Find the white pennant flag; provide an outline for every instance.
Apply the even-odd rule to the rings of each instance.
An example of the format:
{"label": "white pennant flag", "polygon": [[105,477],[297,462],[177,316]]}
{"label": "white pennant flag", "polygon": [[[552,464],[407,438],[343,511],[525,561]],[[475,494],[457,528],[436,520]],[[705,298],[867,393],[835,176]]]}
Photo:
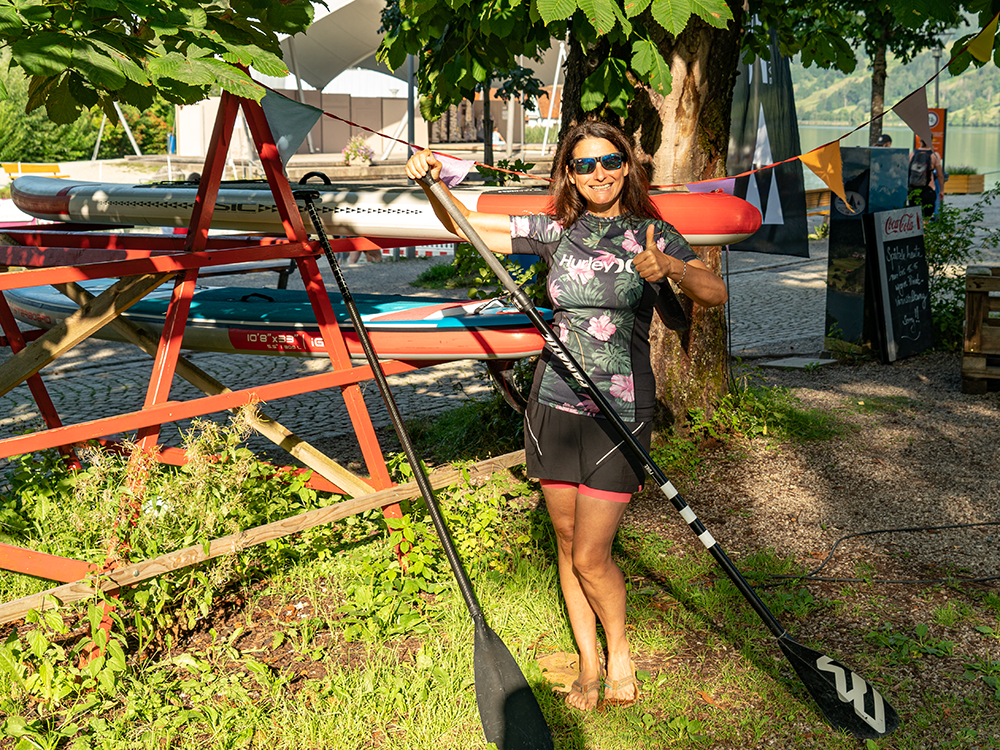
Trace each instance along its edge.
{"label": "white pennant flag", "polygon": [[283,165],[287,165],[289,159],[295,153],[323,114],[322,110],[293,100],[269,90],[261,100],[261,106],[278,149],[280,159]]}

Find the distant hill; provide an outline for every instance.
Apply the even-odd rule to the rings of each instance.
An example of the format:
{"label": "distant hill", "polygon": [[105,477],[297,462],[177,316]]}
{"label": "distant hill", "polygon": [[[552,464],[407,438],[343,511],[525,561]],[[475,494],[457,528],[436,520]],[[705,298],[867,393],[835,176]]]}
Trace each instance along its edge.
{"label": "distant hill", "polygon": [[[871,91],[871,73],[868,59],[860,60],[854,74],[846,75],[837,71],[803,67],[797,57],[791,64],[797,118],[800,124],[858,125],[869,118]],[[1000,121],[1000,71],[992,62],[980,69],[971,68],[954,78],[945,70],[937,80],[940,106],[948,108],[948,126],[999,127]],[[905,66],[891,56],[888,62],[885,101],[887,109],[928,81],[935,71],[935,61],[932,52],[924,52]],[[928,106],[935,106],[935,85],[932,81],[927,87]],[[901,121],[891,113],[884,120],[885,125],[901,125]],[[940,65],[945,65],[948,58],[942,55]],[[962,30],[955,38],[968,32]]]}

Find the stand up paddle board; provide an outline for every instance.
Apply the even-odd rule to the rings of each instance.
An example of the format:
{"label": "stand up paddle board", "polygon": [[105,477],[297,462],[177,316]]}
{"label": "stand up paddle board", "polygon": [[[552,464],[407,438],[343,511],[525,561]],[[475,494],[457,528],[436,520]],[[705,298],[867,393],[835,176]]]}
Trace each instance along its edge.
{"label": "stand up paddle board", "polygon": [[[359,294],[353,296],[379,357],[406,361],[513,360],[536,355],[542,351],[545,342],[527,317],[501,300],[451,301],[443,302],[422,297]],[[233,287],[202,287],[194,291],[183,341],[184,349],[243,354],[309,357],[329,356],[305,291]],[[78,309],[77,305],[50,286],[3,291],[16,318],[35,327],[50,329]],[[150,294],[123,313],[126,318],[149,327],[157,336],[161,332],[172,290],[159,289]],[[364,359],[364,353],[340,295],[332,294],[330,300],[352,357]],[[112,282],[107,280],[81,281],[82,286],[96,296]],[[123,340],[108,326],[94,336],[107,340]]]}
{"label": "stand up paddle board", "polygon": [[[160,183],[135,185],[87,182],[35,176],[18,177],[11,185],[11,196],[18,209],[41,220],[168,227],[188,227],[197,192],[196,183]],[[321,194],[315,204],[328,234],[339,235],[451,241],[456,238],[443,229],[422,190],[416,187],[393,187],[382,185],[326,185],[310,182],[308,186]],[[651,195],[662,215],[693,245],[732,245],[752,235],[761,225],[761,213],[748,202],[723,193],[656,192]],[[223,182],[211,217],[213,228],[272,233],[283,231],[274,199],[266,182]],[[471,210],[489,213],[514,214],[544,213],[549,203],[549,192],[542,190],[485,188],[455,188],[453,195]],[[303,221],[310,226],[303,210]]]}

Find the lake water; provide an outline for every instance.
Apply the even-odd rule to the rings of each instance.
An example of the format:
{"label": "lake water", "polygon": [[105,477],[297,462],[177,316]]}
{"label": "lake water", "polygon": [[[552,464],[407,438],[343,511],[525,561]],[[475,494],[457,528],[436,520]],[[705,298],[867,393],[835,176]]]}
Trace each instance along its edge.
{"label": "lake water", "polygon": [[[945,148],[945,166],[974,166],[979,174],[984,174],[986,189],[1000,183],[1000,128],[951,127],[947,130]],[[850,131],[850,127],[809,126],[799,125],[800,146],[803,153],[839,138]],[[912,148],[913,132],[905,126],[884,127],[883,131],[892,137],[894,147]],[[866,127],[841,140],[841,146],[868,146],[868,128]],[[823,186],[807,167],[804,169],[807,189]]]}

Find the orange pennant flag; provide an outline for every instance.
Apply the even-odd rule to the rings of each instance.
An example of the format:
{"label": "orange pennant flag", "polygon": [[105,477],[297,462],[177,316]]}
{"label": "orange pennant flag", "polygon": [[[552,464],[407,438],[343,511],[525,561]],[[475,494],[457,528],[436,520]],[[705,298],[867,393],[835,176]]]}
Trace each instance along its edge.
{"label": "orange pennant flag", "polygon": [[998,25],[998,16],[995,16],[992,20],[969,44],[967,49],[973,57],[982,62],[987,62],[992,56],[994,41]]}
{"label": "orange pennant flag", "polygon": [[841,153],[839,141],[836,141],[799,156],[799,160],[813,171],[845,204],[850,205],[847,200],[843,182]]}

